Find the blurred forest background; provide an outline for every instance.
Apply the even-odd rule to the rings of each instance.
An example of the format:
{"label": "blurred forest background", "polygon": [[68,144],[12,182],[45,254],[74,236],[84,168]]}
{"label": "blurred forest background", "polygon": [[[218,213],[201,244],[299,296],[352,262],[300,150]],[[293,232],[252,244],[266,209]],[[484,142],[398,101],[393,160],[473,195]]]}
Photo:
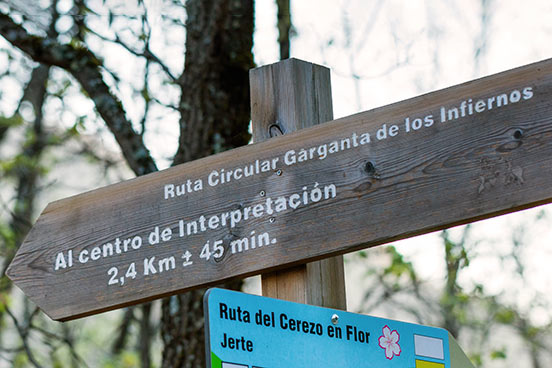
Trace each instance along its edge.
{"label": "blurred forest background", "polygon": [[[0,11],[0,367],[204,367],[202,291],[196,291],[158,301],[65,323],[52,322],[21,295],[3,273],[40,211],[50,201],[249,143],[249,96],[248,69],[292,56],[331,67],[335,117],[344,116],[552,56],[552,4],[549,0],[507,1],[489,0],[293,0],[165,0],[1,0]],[[549,270],[552,262],[552,213],[547,206],[352,254],[346,256],[348,310],[443,327],[452,332],[477,367],[545,368],[552,366],[552,281]],[[225,285],[235,289],[258,290],[257,278]]]}

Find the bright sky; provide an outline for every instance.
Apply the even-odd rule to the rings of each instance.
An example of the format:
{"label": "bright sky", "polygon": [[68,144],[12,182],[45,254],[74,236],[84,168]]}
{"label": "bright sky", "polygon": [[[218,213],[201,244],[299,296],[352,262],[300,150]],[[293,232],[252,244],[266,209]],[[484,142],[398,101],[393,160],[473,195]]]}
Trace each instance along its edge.
{"label": "bright sky", "polygon": [[[488,25],[485,31],[487,42],[478,67],[474,65],[475,47],[481,42],[481,0],[444,1],[436,0],[392,0],[368,2],[364,0],[292,0],[292,17],[298,36],[292,40],[292,56],[332,68],[335,116],[340,117],[414,96],[420,93],[442,88],[518,66],[552,57],[552,44],[549,37],[552,31],[552,2],[545,0],[529,0],[520,5],[519,1],[509,0],[491,1]],[[276,9],[272,0],[259,0],[257,4],[256,34],[254,50],[258,66],[278,61],[278,52],[274,41],[277,36],[275,27]],[[353,73],[362,78],[358,90],[352,78]]]}

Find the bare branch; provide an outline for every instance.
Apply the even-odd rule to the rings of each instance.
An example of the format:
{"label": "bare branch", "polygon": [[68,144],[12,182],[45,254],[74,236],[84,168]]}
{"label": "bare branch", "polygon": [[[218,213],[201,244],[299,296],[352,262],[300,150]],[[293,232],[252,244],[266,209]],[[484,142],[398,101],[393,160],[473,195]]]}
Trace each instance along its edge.
{"label": "bare branch", "polygon": [[111,348],[112,354],[116,355],[120,353],[125,348],[127,339],[131,325],[131,323],[135,320],[134,315],[134,308],[130,307],[125,309],[123,317],[121,323],[117,329],[118,333],[117,337]]}
{"label": "bare branch", "polygon": [[142,314],[140,322],[140,328],[138,348],[140,355],[141,368],[151,368],[151,357],[152,333],[152,328],[150,319],[151,317],[151,311],[152,303],[147,303],[141,306]]}
{"label": "bare branch", "polygon": [[277,23],[279,35],[278,40],[280,51],[280,59],[286,59],[290,57],[290,42],[292,31],[292,27],[290,7],[290,0],[276,0],[278,12],[277,13],[278,22]]}
{"label": "bare branch", "polygon": [[22,341],[22,344],[28,358],[32,365],[38,368],[41,368],[41,365],[37,362],[35,357],[29,346],[27,341],[29,330],[28,326],[21,326],[18,321],[16,317],[6,305],[5,310],[7,315],[9,315]]}
{"label": "bare branch", "polygon": [[133,55],[138,57],[142,57],[149,61],[153,62],[159,65],[161,68],[169,77],[173,82],[176,82],[178,78],[171,72],[167,65],[152,52],[149,46],[149,43],[146,43],[144,50],[140,51],[136,50],[127,44],[117,35],[115,39],[111,39],[100,34],[94,31],[90,30],[91,34],[92,33],[104,41],[110,42],[122,46],[126,50]]}
{"label": "bare branch", "polygon": [[83,88],[94,102],[97,110],[115,137],[120,146],[124,156],[132,170],[139,176],[157,170],[155,163],[143,141],[141,136],[135,132],[130,121],[126,117],[122,104],[117,97],[113,95],[103,79],[101,72],[102,63],[92,52],[85,48],[78,47],[71,44],[60,44],[55,40],[31,35],[21,26],[17,24],[6,14],[0,12],[0,33],[6,40],[26,53],[34,60],[47,65],[58,66],[71,74],[79,81]]}

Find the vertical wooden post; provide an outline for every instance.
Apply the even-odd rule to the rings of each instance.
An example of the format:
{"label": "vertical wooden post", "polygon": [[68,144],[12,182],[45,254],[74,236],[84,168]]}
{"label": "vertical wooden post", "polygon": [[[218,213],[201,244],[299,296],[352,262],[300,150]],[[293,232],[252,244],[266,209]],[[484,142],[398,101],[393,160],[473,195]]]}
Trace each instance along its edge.
{"label": "vertical wooden post", "polygon": [[[288,133],[333,119],[330,77],[330,69],[321,66],[295,59],[288,59],[274,64],[250,70],[250,81],[253,141],[259,142],[275,136]],[[302,303],[346,310],[345,284],[344,280],[343,257],[338,256],[285,270],[262,275],[262,295]]]}

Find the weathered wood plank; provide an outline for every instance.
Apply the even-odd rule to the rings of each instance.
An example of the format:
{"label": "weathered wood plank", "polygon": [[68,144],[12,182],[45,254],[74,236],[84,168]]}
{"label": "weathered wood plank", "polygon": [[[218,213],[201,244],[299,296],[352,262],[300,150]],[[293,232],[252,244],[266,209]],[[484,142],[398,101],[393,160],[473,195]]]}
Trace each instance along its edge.
{"label": "weathered wood plank", "polygon": [[[521,209],[552,202],[552,59],[540,62],[293,133],[52,203],[44,210],[8,270],[9,277],[53,319],[70,319],[145,301],[234,277],[241,277],[299,264]],[[166,185],[184,183],[189,179],[198,190],[179,197],[164,199]],[[147,239],[156,240],[155,227],[170,228],[173,234],[171,240],[150,246]],[[240,251],[236,242],[232,253],[231,241],[255,237],[257,247]],[[210,251],[219,256],[218,239],[223,242],[224,252],[220,257],[199,258],[202,249],[209,240]],[[117,240],[135,240],[119,253],[109,254],[107,243],[115,244]],[[313,159],[291,164],[289,160],[303,149],[313,153]],[[241,173],[241,177],[220,184],[221,170]],[[136,268],[136,278],[129,272],[124,284],[107,285],[123,276],[132,262]],[[73,252],[73,265],[62,268],[60,254],[67,256],[68,250]],[[416,118],[422,118],[420,129],[406,132],[405,118],[413,125]],[[256,173],[257,161],[268,161],[268,171]],[[198,233],[188,235],[186,225],[195,221]],[[338,151],[321,158],[333,143],[337,141]],[[185,252],[190,250],[192,265],[183,267]],[[184,221],[185,236],[179,237],[179,220]],[[255,174],[245,177],[245,168],[251,165]],[[259,235],[270,244],[258,248]],[[361,145],[361,138],[369,134],[371,142]],[[348,140],[352,147],[341,149],[342,140]],[[118,272],[116,278],[107,273],[113,266]],[[220,178],[217,185],[209,185],[209,178]],[[381,128],[385,123],[387,138],[383,139]],[[460,116],[462,109],[466,116],[454,119],[455,110]],[[446,119],[440,122],[443,107]]]}
{"label": "weathered wood plank", "polygon": [[[289,59],[273,64],[250,70],[251,109],[253,140],[259,142],[331,120],[333,116],[330,75],[330,70],[322,66],[295,59]],[[346,310],[346,303],[343,255],[333,257],[261,275],[262,289],[263,296]]]}

